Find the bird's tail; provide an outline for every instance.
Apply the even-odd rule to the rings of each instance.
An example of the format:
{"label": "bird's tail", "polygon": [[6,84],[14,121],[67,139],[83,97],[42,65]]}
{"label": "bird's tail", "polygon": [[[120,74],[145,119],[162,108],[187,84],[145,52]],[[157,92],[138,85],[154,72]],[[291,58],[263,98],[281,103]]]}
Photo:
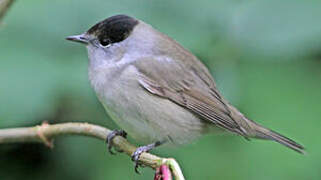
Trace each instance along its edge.
{"label": "bird's tail", "polygon": [[251,122],[251,123],[255,123],[251,125],[253,126],[254,125],[254,136],[255,138],[271,140],[279,143],[289,148],[302,154],[305,154],[304,148],[303,146],[288,138],[280,134],[269,129],[265,128],[258,124],[252,121]]}

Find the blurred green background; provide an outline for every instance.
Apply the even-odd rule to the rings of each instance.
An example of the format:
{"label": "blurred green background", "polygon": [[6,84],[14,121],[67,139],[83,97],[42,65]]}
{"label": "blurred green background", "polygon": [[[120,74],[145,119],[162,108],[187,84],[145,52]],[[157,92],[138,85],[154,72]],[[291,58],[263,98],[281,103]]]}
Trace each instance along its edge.
{"label": "blurred green background", "polygon": [[[143,20],[176,40],[196,55],[208,66],[216,80],[223,95],[251,119],[294,139],[306,146],[309,155],[303,156],[276,143],[256,140],[248,141],[236,136],[218,136],[210,135],[182,147],[167,149],[162,147],[152,152],[158,155],[177,158],[187,179],[212,180],[270,180],[305,179],[312,180],[321,179],[321,145],[320,134],[321,120],[321,1],[309,1],[289,0],[285,1],[267,0],[258,1],[250,0],[223,0],[217,1],[209,0],[189,1],[167,0],[42,0],[16,1],[3,20],[0,27],[0,128],[19,127],[36,125],[46,120],[51,123],[72,122],[87,122],[106,126],[112,129],[117,127],[105,113],[89,84],[87,76],[87,53],[84,46],[63,40],[66,36],[82,33],[95,23],[107,17],[117,14],[127,14]],[[148,168],[141,169],[141,176],[134,173],[133,164],[125,154],[109,155],[103,142],[91,138],[73,136],[55,139],[55,149],[49,149],[40,144],[0,145],[0,179],[7,180],[25,179],[40,180],[66,179],[71,180],[142,179],[151,180],[154,172]]]}

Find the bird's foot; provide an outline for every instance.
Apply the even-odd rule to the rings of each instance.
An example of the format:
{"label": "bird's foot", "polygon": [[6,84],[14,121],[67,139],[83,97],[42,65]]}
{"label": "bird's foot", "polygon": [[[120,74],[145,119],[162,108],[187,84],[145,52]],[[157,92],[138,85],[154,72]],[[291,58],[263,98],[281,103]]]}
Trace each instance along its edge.
{"label": "bird's foot", "polygon": [[[112,141],[115,136],[121,136],[125,138],[127,137],[127,133],[123,130],[113,130],[112,132],[107,135],[106,141],[108,150],[110,153],[111,154],[115,154],[112,150]],[[119,152],[122,152],[118,150],[116,150]]]}
{"label": "bird's foot", "polygon": [[157,142],[144,146],[142,146],[138,147],[132,155],[131,157],[133,162],[134,160],[135,164],[135,172],[139,174],[140,174],[138,170],[138,168],[141,164],[139,163],[139,159],[140,155],[144,152],[148,152],[158,146],[164,143],[160,141],[157,141]]}

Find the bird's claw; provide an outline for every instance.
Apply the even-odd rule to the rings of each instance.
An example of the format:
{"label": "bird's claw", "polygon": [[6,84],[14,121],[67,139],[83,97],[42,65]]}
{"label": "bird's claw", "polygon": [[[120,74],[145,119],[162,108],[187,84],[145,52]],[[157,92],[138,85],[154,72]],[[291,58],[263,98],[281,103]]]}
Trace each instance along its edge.
{"label": "bird's claw", "polygon": [[139,174],[141,173],[138,170],[138,169],[141,164],[139,163],[139,159],[140,155],[144,152],[148,152],[150,149],[149,147],[145,146],[140,146],[142,147],[138,147],[132,155],[131,158],[133,162],[134,160],[135,164],[135,172]]}
{"label": "bird's claw", "polygon": [[140,161],[139,163],[139,158],[142,153],[144,152],[148,152],[154,148],[160,145],[165,142],[163,142],[157,141],[157,142],[144,146],[138,147],[132,155],[131,158],[133,162],[134,160],[135,164],[135,172],[139,174],[140,174],[138,170],[139,166],[141,166]]}
{"label": "bird's claw", "polygon": [[[109,153],[113,155],[115,154],[112,150],[112,141],[115,136],[121,136],[125,138],[127,137],[127,133],[123,130],[113,130],[112,132],[108,134],[106,140],[107,146]],[[122,152],[123,151],[117,150],[118,152]]]}

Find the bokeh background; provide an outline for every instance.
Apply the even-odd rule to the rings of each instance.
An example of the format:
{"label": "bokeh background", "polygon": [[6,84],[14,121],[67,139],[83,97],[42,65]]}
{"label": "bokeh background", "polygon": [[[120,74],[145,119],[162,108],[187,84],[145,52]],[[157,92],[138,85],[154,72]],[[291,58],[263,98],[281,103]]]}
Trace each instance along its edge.
{"label": "bokeh background", "polygon": [[[181,165],[186,179],[213,180],[271,180],[299,180],[303,179],[314,180],[321,179],[321,142],[320,138],[321,92],[321,1],[278,0],[218,0],[179,1],[175,0],[90,0],[35,0],[31,1],[16,1],[0,24],[0,128],[31,126],[47,121],[51,123],[74,122],[87,122],[106,126],[112,129],[117,127],[104,112],[88,82],[87,73],[87,54],[84,46],[63,40],[66,36],[82,33],[95,23],[107,17],[117,14],[127,14],[143,20],[176,40],[196,55],[209,67],[223,95],[250,118],[296,140],[306,146],[308,154],[303,156],[276,143],[256,140],[248,141],[236,136],[218,136],[210,135],[182,147],[169,149],[163,148],[153,151],[157,155],[176,158]],[[141,169],[141,176],[134,173],[133,164],[127,156],[121,153],[116,156],[109,155],[103,142],[90,138],[72,136],[55,139],[55,149],[49,149],[40,144],[20,144],[0,145],[0,179],[7,180],[23,179],[28,180],[60,180],[152,179],[154,171],[147,168]]]}

